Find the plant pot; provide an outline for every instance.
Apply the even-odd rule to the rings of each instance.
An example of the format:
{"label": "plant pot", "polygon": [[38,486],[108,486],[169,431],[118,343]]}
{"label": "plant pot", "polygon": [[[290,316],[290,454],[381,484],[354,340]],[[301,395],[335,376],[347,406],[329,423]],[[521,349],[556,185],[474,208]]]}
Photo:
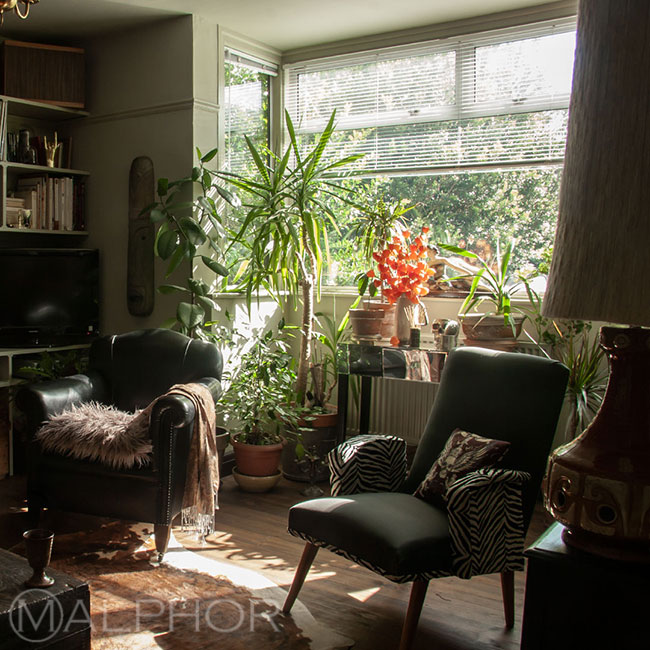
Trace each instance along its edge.
{"label": "plant pot", "polygon": [[461,322],[466,345],[479,346],[499,350],[512,350],[517,344],[517,339],[521,333],[524,316],[513,316],[515,323],[514,329],[509,325],[505,325],[503,316],[473,314],[463,316]]}
{"label": "plant pot", "polygon": [[236,464],[239,472],[251,476],[269,476],[275,474],[278,470],[282,453],[283,443],[279,443],[263,445],[255,445],[243,443],[236,440],[236,436],[232,436],[231,441],[235,454]]}
{"label": "plant pot", "polygon": [[[301,432],[302,444],[306,450],[312,450],[320,457],[321,462],[315,473],[313,481],[318,482],[329,481],[329,469],[326,459],[327,455],[336,445],[336,438],[338,415],[335,406],[327,406],[330,412],[316,415],[314,420],[300,422],[300,426],[310,427],[310,430]],[[296,455],[296,441],[289,440],[282,451],[282,467],[283,475],[290,480],[302,482],[310,482],[310,468],[308,462],[299,460]]]}
{"label": "plant pot", "polygon": [[383,316],[379,333],[382,339],[390,339],[393,335],[395,331],[395,314],[396,306],[387,302],[371,301],[366,301],[365,304],[366,309],[373,310],[379,310],[383,312]]}
{"label": "plant pot", "polygon": [[243,491],[253,493],[262,493],[271,490],[279,481],[281,477],[281,473],[279,469],[275,473],[268,476],[252,476],[239,472],[237,467],[232,469],[232,474],[236,482]]}
{"label": "plant pot", "polygon": [[358,309],[349,309],[350,324],[353,332],[357,337],[366,338],[380,336],[384,314],[383,310],[371,309]]}

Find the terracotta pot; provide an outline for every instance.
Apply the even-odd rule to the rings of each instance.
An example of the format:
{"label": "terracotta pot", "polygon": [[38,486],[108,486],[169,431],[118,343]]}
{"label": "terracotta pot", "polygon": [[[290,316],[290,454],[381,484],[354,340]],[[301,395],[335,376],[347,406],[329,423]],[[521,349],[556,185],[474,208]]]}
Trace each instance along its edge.
{"label": "terracotta pot", "polygon": [[[327,407],[329,412],[315,415],[313,420],[299,422],[301,427],[309,427],[310,430],[301,432],[302,444],[307,449],[313,449],[320,458],[321,462],[315,474],[315,482],[329,481],[329,467],[326,461],[327,454],[336,446],[336,438],[338,418],[338,414],[335,406],[329,405]],[[285,477],[291,480],[303,482],[310,481],[308,464],[301,463],[296,456],[296,442],[289,440],[283,450],[282,455],[282,470]]]}
{"label": "terracotta pot", "polygon": [[366,309],[375,310],[379,310],[383,312],[383,316],[380,330],[380,334],[383,339],[390,339],[393,335],[395,331],[395,316],[396,306],[387,302],[371,301],[366,301],[365,304]]}
{"label": "terracotta pot", "polygon": [[283,443],[270,444],[266,445],[255,445],[238,442],[235,435],[230,439],[235,455],[236,463],[239,473],[254,476],[269,476],[275,474],[278,470],[282,453]]}
{"label": "terracotta pot", "polygon": [[349,309],[350,324],[353,332],[356,336],[363,337],[376,337],[380,335],[384,315],[383,311],[371,309],[362,309]]}
{"label": "terracotta pot", "polygon": [[515,323],[514,333],[511,325],[505,325],[503,316],[473,314],[463,316],[461,322],[463,333],[465,337],[465,344],[500,350],[512,350],[517,344],[517,339],[521,333],[524,316],[513,316]]}

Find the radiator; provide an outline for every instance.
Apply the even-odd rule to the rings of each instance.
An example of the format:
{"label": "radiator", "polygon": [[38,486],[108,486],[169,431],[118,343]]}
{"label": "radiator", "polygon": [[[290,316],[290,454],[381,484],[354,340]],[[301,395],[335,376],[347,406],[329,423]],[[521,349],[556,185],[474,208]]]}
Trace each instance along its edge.
{"label": "radiator", "polygon": [[[410,445],[417,445],[423,432],[438,389],[438,384],[427,382],[374,378],[372,382],[369,433],[376,434],[395,435],[402,438]],[[351,436],[359,433],[359,400],[352,395],[358,395],[358,391],[351,391],[348,413],[347,430]],[[522,339],[517,346],[517,352],[539,356],[545,356],[536,344]],[[351,386],[356,378],[350,377]]]}
{"label": "radiator", "polygon": [[[396,435],[404,439],[410,445],[417,445],[423,432],[439,385],[428,382],[375,378],[372,382],[369,433],[376,434]],[[354,436],[359,432],[359,418],[358,399],[354,399],[351,392],[348,414],[347,431]]]}

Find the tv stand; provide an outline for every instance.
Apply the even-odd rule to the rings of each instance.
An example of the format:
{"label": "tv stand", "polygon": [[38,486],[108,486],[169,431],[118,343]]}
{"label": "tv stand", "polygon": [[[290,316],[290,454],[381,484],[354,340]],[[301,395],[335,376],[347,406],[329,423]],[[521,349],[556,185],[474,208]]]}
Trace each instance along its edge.
{"label": "tv stand", "polygon": [[0,347],[0,480],[8,474],[13,476],[15,449],[13,431],[14,418],[13,407],[13,402],[10,398],[10,391],[12,387],[25,382],[27,380],[15,376],[15,370],[19,367],[16,362],[22,357],[37,355],[42,352],[52,352],[72,350],[81,350],[89,347],[91,341],[64,345],[40,345],[16,347]]}

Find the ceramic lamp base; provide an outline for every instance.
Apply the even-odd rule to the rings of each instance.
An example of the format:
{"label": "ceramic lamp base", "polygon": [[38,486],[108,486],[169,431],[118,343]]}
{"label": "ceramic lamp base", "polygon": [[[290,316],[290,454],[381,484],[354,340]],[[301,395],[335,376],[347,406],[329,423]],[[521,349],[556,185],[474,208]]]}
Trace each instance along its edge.
{"label": "ceramic lamp base", "polygon": [[601,331],[601,344],[609,357],[611,372],[606,395],[597,416],[588,428],[573,441],[556,450],[549,461],[545,486],[545,504],[552,516],[566,527],[564,539],[567,544],[601,556],[622,560],[650,562],[650,408],[648,402],[650,391],[650,330],[639,328],[624,328],[604,327]]}

